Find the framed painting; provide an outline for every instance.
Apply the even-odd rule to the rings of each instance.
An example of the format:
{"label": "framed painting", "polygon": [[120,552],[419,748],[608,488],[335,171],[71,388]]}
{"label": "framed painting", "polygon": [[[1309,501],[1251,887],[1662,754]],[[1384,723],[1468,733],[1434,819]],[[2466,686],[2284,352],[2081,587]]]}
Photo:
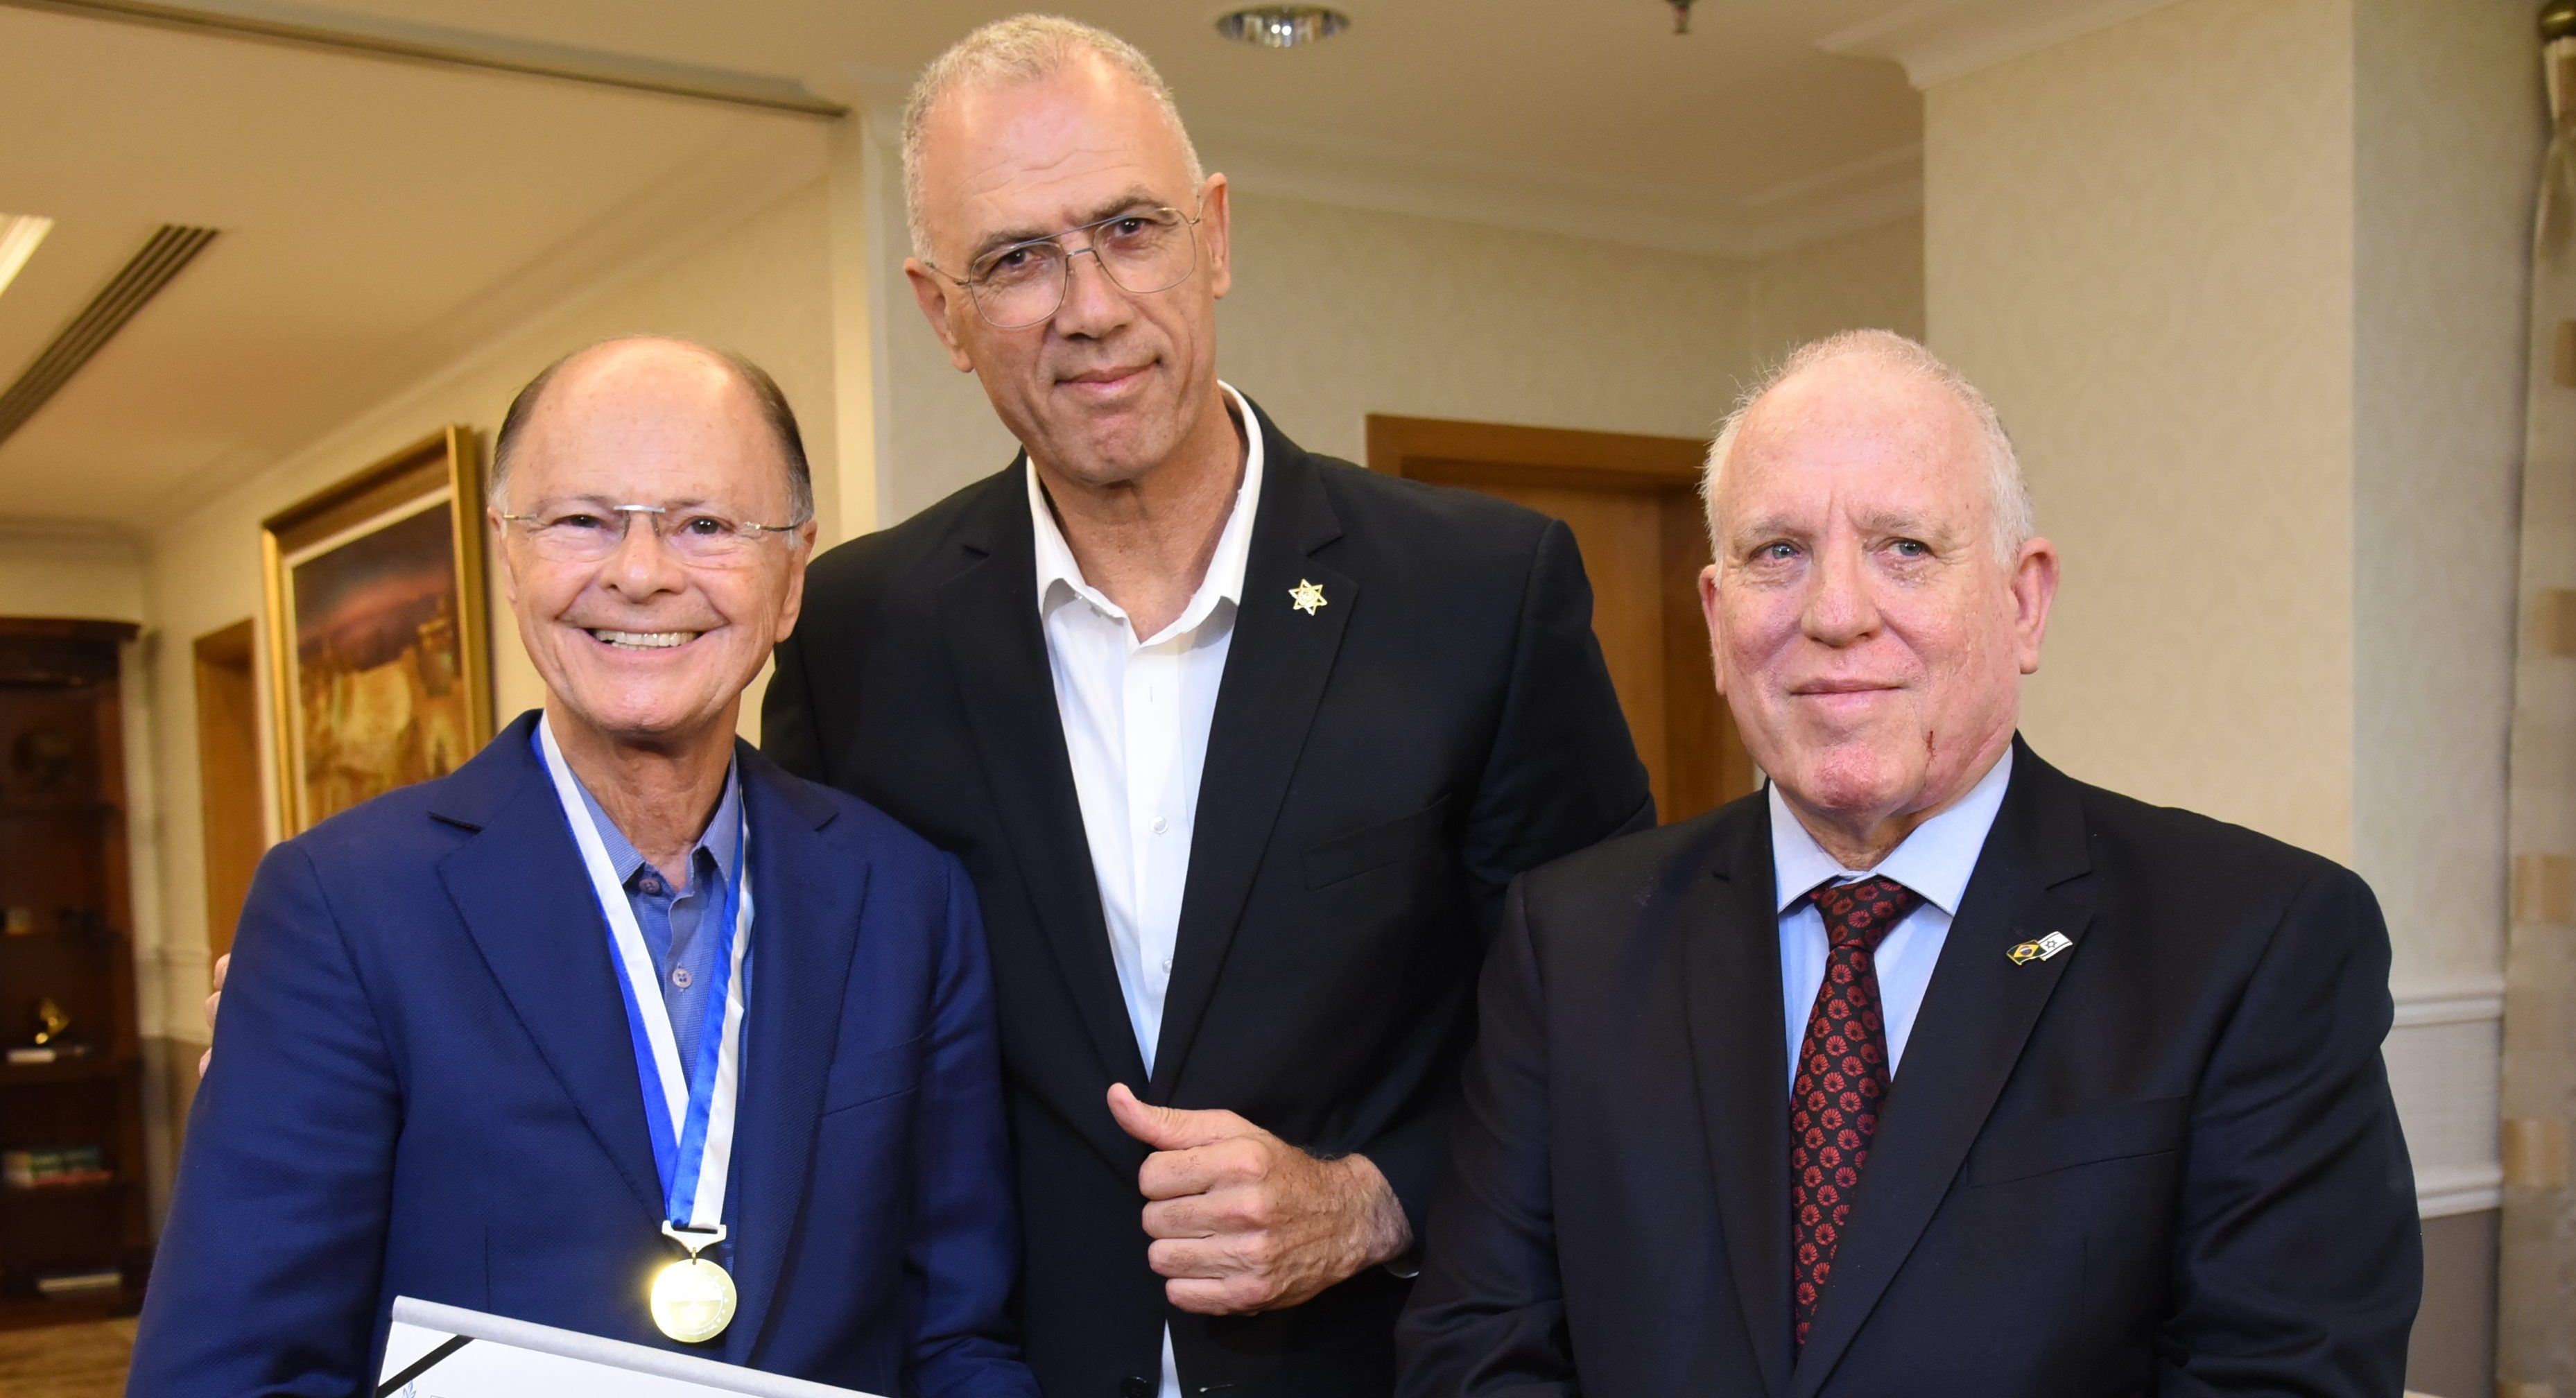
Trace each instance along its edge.
{"label": "framed painting", "polygon": [[452,772],[488,741],[493,730],[481,479],[472,428],[452,426],[263,521],[267,646],[281,837],[293,835],[340,811],[397,787]]}

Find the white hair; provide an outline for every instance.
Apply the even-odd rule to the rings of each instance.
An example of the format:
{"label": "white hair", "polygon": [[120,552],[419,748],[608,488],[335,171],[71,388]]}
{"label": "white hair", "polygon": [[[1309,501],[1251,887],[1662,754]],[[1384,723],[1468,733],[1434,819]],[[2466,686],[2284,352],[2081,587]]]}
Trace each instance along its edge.
{"label": "white hair", "polygon": [[1204,180],[1203,168],[1166,83],[1142,52],[1109,31],[1058,16],[1027,13],[982,25],[945,51],[924,69],[907,98],[902,125],[902,170],[908,229],[914,256],[929,261],[930,250],[922,203],[921,154],[929,119],[938,102],[955,88],[1032,82],[1059,74],[1080,58],[1091,57],[1105,61],[1135,81],[1153,99],[1181,144],[1193,189]]}
{"label": "white hair", "polygon": [[1749,413],[1770,391],[1806,370],[1843,358],[1856,357],[1930,381],[1951,396],[1977,421],[1985,449],[1993,542],[1998,557],[2008,564],[2037,532],[2035,509],[2015,449],[1991,401],[1963,376],[1915,340],[1888,330],[1867,329],[1842,332],[1803,344],[1746,390],[1718,427],[1702,474],[1701,489],[1714,556],[1724,557],[1718,512],[1719,489],[1727,463]]}

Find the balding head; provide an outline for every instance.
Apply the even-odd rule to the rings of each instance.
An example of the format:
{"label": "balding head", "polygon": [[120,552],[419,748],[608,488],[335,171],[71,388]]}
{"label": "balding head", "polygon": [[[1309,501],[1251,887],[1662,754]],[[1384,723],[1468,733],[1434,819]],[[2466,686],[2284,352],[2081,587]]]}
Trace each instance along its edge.
{"label": "balding head", "polygon": [[545,367],[515,395],[495,436],[489,496],[496,507],[507,512],[510,471],[537,412],[555,381],[577,366],[632,366],[638,362],[667,358],[700,360],[736,382],[774,438],[790,502],[787,523],[800,524],[814,517],[814,505],[810,466],[791,405],[770,375],[745,356],[677,337],[631,336],[599,342],[567,354]]}
{"label": "balding head", "polygon": [[1843,332],[1804,344],[1745,391],[1721,424],[1707,458],[1702,479],[1702,495],[1714,540],[1721,530],[1718,511],[1725,469],[1747,422],[1763,400],[1801,376],[1839,362],[1859,361],[1939,390],[1972,423],[1986,470],[1989,505],[1997,557],[2008,558],[2037,532],[2035,510],[2015,449],[1989,398],[1920,343],[1887,330],[1863,329]]}

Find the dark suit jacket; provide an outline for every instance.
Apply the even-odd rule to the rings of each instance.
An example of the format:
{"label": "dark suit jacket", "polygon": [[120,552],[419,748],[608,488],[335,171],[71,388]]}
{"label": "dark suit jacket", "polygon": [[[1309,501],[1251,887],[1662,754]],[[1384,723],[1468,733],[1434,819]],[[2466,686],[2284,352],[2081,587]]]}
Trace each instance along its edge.
{"label": "dark suit jacket", "polygon": [[988,972],[974,897],[957,863],[860,802],[784,775],[747,746],[738,747],[755,900],[748,1025],[729,1212],[740,1313],[716,1343],[684,1348],[658,1335],[645,1304],[650,1275],[680,1253],[660,1234],[662,1195],[605,923],[550,780],[530,748],[528,714],[453,775],[377,798],[269,852],[243,910],[212,1068],[197,1098],[134,1354],[130,1392],[142,1395],[344,1394],[373,1391],[391,1299],[402,1294],[886,1394],[1034,1396],[1006,1325],[1017,1251]]}
{"label": "dark suit jacket", "polygon": [[[1187,1391],[1232,1384],[1230,1394],[1364,1395],[1393,1387],[1392,1325],[1408,1284],[1375,1268],[1291,1311],[1214,1321],[1169,1309],[1147,1261],[1136,1175],[1147,1152],[1116,1127],[1103,1099],[1113,1080],[1160,1104],[1232,1110],[1309,1150],[1369,1155],[1417,1221],[1445,1151],[1445,1111],[1471,1030],[1474,979],[1511,876],[1652,818],[1647,786],[1589,626],[1590,594],[1568,529],[1498,500],[1383,477],[1304,453],[1263,419],[1265,467],[1241,605],[1213,717],[1158,1058],[1149,1082],[1119,992],[1040,629],[1024,461],[894,528],[835,548],[811,565],[801,627],[780,651],[764,714],[764,747],[787,768],[860,794],[963,858],[981,894],[994,963],[1027,1257],[1020,1304],[1027,1358],[1052,1398],[1117,1398],[1152,1379],[1168,1319]],[[1312,616],[1291,607],[1289,591],[1311,580],[1326,600]]]}
{"label": "dark suit jacket", "polygon": [[[1759,797],[1535,871],[1516,890],[1482,988],[1482,1037],[1468,1072],[1451,1172],[1434,1207],[1429,1263],[1400,1333],[1408,1395],[1762,1396],[2399,1394],[2421,1255],[2411,1174],[2378,1050],[2391,1021],[2386,933],[2366,885],[2335,864],[2240,829],[2075,783],[2024,749],[1915,1021],[1804,1355],[1791,1358],[1786,1050],[1767,808]],[[2006,951],[2058,930],[2073,948],[2017,966]]]}

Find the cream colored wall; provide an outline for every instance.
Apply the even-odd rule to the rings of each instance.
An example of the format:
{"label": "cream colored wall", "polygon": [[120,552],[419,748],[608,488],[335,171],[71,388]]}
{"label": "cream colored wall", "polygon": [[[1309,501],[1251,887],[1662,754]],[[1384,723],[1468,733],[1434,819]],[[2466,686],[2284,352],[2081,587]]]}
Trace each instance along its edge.
{"label": "cream colored wall", "polygon": [[0,616],[93,618],[137,622],[145,619],[143,550],[139,540],[123,534],[73,527],[0,522]]}
{"label": "cream colored wall", "polygon": [[[2025,454],[2044,528],[2065,551],[2066,580],[2024,726],[2040,750],[2086,779],[2247,824],[2351,864],[2372,881],[2390,921],[2396,1023],[2383,1049],[2427,1218],[2482,1212],[2498,1204],[2497,1019],[2506,862],[2503,781],[2511,670],[2515,491],[2521,433],[2523,267],[2539,124],[2529,7],[2516,0],[2186,0],[1926,91],[1926,301],[1932,345],[1993,395]],[[2467,1392],[2484,1383],[2489,1320],[2452,1306],[2418,1342],[2421,1386]],[[2443,1276],[2478,1264],[2441,1257]]]}
{"label": "cream colored wall", "polygon": [[1935,87],[1926,93],[1926,303],[1932,345],[1991,394],[2023,451],[2044,529],[2065,551],[2065,576],[2041,674],[2030,688],[2025,729],[2041,752],[2087,780],[2239,821],[2348,862],[2353,856],[2352,51],[2349,0],[2188,0],[2105,31]]}
{"label": "cream colored wall", "polygon": [[[1862,324],[1922,333],[1921,225],[1909,218],[1755,261],[1700,257],[1240,192],[1234,202],[1235,289],[1220,307],[1221,369],[1304,446],[1357,461],[1365,455],[1365,416],[1380,413],[1688,436],[1705,435],[1755,369],[1806,337]],[[896,521],[1008,463],[1016,449],[972,376],[956,372],[909,303],[886,326],[887,387],[881,410],[883,520]]]}
{"label": "cream colored wall", "polygon": [[[2394,925],[2404,928],[2395,976],[2400,984],[2493,991],[2501,976],[2506,893],[2505,768],[2510,713],[2530,227],[2545,121],[2530,7],[2517,0],[2364,0],[2356,7],[2355,662],[2355,864],[2370,877]],[[2494,1033],[2491,1023],[2454,1032]]]}
{"label": "cream colored wall", "polygon": [[[832,462],[835,458],[825,199],[820,185],[791,196],[704,243],[615,277],[415,386],[230,492],[157,531],[150,542],[147,609],[167,655],[185,658],[191,638],[261,612],[258,524],[263,517],[450,422],[471,424],[488,436],[515,390],[548,360],[594,340],[638,331],[679,334],[740,350],[772,372],[797,407],[826,521],[834,520]],[[144,1033],[200,1039],[206,961],[202,852],[191,670],[185,663],[164,663],[156,675],[164,938],[138,950]],[[525,657],[496,582],[492,605],[496,712],[504,720],[541,701],[542,686]],[[756,737],[757,692],[746,702],[745,727]]]}

